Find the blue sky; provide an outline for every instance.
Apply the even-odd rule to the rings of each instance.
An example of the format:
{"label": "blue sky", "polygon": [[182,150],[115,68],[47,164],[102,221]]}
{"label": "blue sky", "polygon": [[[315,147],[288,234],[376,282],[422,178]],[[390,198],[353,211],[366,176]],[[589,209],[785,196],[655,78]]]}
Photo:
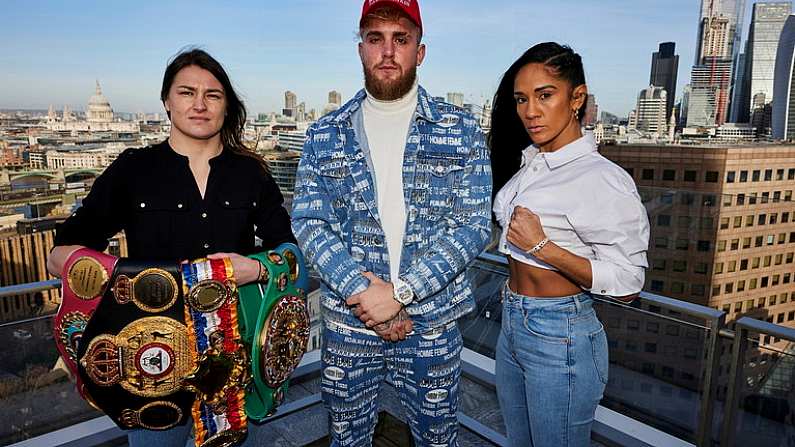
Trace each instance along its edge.
{"label": "blue sky", "polygon": [[[83,109],[98,79],[116,112],[163,111],[158,98],[163,69],[169,57],[186,45],[201,45],[224,64],[252,114],[281,109],[284,90],[292,90],[310,108],[323,108],[329,90],[339,90],[348,99],[362,86],[361,67],[356,50],[356,31],[362,0],[156,1],[142,0],[131,2],[72,0],[66,1],[3,0],[0,38],[0,108],[45,108],[50,104]],[[675,41],[680,56],[678,98],[692,66],[700,0],[609,0],[531,1],[421,0],[428,55],[419,73],[420,84],[439,97],[450,91],[462,91],[467,101],[479,103],[492,96],[502,73],[516,57],[534,43],[551,40],[569,44],[584,57],[589,87],[602,110],[625,116],[633,107],[638,91],[648,84],[651,55],[661,41]]]}

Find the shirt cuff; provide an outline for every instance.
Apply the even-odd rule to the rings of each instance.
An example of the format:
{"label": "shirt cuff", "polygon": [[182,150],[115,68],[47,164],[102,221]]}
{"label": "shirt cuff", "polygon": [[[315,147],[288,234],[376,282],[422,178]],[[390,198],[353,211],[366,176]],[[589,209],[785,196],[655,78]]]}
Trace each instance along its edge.
{"label": "shirt cuff", "polygon": [[414,293],[415,301],[419,301],[423,299],[427,296],[427,292],[429,288],[427,281],[420,275],[415,272],[410,271],[400,277],[401,280],[408,284]]}
{"label": "shirt cuff", "polygon": [[370,282],[364,275],[360,274],[353,278],[346,284],[342,287],[343,300],[347,300],[347,298],[365,291],[370,285]]}
{"label": "shirt cuff", "polygon": [[642,290],[644,279],[644,268],[632,266],[634,271],[627,270],[612,262],[600,260],[595,260],[591,259],[592,280],[592,284],[590,288],[582,288],[594,294],[617,297],[631,295],[639,292]]}

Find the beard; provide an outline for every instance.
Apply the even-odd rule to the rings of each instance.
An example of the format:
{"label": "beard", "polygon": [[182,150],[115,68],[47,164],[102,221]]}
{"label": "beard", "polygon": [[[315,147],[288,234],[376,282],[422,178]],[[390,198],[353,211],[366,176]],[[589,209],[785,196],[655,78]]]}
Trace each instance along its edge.
{"label": "beard", "polygon": [[370,94],[377,99],[383,101],[393,101],[401,98],[409,92],[415,83],[416,77],[416,66],[412,66],[398,80],[389,80],[383,81],[376,78],[373,71],[363,66],[365,79],[365,87]]}

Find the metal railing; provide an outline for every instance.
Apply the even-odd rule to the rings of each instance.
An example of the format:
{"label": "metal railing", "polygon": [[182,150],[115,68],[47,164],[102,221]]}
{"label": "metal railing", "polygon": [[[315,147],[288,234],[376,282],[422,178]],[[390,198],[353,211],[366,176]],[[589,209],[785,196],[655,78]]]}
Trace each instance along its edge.
{"label": "metal railing", "polygon": [[[124,431],[119,428],[106,415],[25,440],[11,445],[11,447],[31,447],[45,445],[64,447],[98,445],[110,442],[125,436]],[[460,424],[489,444],[502,447],[507,445],[507,437],[459,411]],[[291,402],[287,402],[278,408],[278,412],[262,421],[262,424],[267,424],[304,410],[310,407],[321,403],[321,393],[316,393]],[[0,287],[0,300],[7,297],[47,290],[60,287],[61,280],[51,280],[4,287]],[[320,351],[316,350],[304,355],[301,362],[291,377],[291,381],[297,382],[319,373],[321,368]],[[0,328],[16,326],[29,322],[54,318],[54,313],[0,324]],[[494,387],[495,381],[493,359],[489,359],[491,363],[486,374],[479,374],[477,378]],[[389,385],[393,386],[391,380],[387,380]],[[473,353],[465,348],[466,353]]]}
{"label": "metal railing", "polygon": [[[712,446],[713,418],[718,402],[716,394],[720,360],[719,346],[722,339],[734,340],[728,393],[724,405],[720,444],[729,447],[734,445],[733,433],[748,346],[750,332],[768,335],[795,343],[795,329],[789,328],[743,316],[735,322],[735,331],[726,326],[726,312],[642,291],[639,298],[634,304],[627,304],[601,297],[594,297],[597,301],[621,308],[627,312],[643,313],[681,324],[694,326],[694,323],[642,309],[643,306],[654,306],[704,320],[705,325],[695,325],[707,332],[704,344],[703,384],[695,442],[699,446]],[[626,445],[621,439],[632,439],[633,445],[654,445],[654,441],[644,441],[644,435],[631,435],[625,430],[609,425],[619,417],[624,417],[623,423],[637,422],[600,406],[594,426],[594,432],[603,435],[619,445]],[[465,348],[462,355],[463,374],[477,381],[495,387],[494,360]],[[464,414],[460,414],[460,424],[493,445],[507,445],[503,435]],[[60,286],[59,279],[0,288],[0,300],[6,297],[51,289]],[[478,268],[499,274],[505,274],[506,260],[502,257],[484,252],[478,259]],[[307,354],[293,377],[297,379],[319,372],[320,368],[319,352]],[[300,411],[319,402],[319,395],[313,395],[295,402],[285,404],[272,420]],[[0,324],[0,328],[53,317],[49,314],[22,320]],[[647,426],[648,432],[658,438],[668,436],[667,442],[681,441],[680,445],[688,444]],[[42,436],[18,443],[14,446],[40,445],[30,441],[46,441]],[[43,436],[57,435],[66,440],[61,430]],[[83,434],[89,437],[97,433]]]}
{"label": "metal railing", "polygon": [[[726,312],[707,307],[643,291],[634,304],[628,304],[606,298],[595,296],[596,301],[622,308],[629,312],[644,313],[666,320],[682,324],[693,325],[693,323],[640,309],[644,305],[655,306],[705,320],[705,325],[699,327],[707,331],[704,347],[705,356],[703,376],[704,380],[695,441],[696,445],[705,447],[713,445],[713,421],[717,403],[717,385],[720,368],[720,344],[722,340],[741,340],[733,345],[729,389],[723,408],[724,419],[721,428],[721,446],[730,447],[734,445],[733,432],[738,405],[739,391],[743,377],[743,367],[749,342],[748,335],[749,331],[772,336],[795,342],[795,329],[793,329],[743,316],[735,322],[736,331],[729,329],[726,322]],[[505,257],[483,252],[478,259],[498,268],[489,271],[500,273],[499,268],[508,266]],[[740,330],[740,336],[735,335]]]}
{"label": "metal railing", "polygon": [[740,393],[744,385],[743,374],[748,347],[752,344],[761,345],[760,340],[748,338],[751,332],[768,335],[791,342],[795,342],[795,329],[781,326],[771,323],[747,317],[742,317],[735,322],[735,334],[732,352],[733,361],[731,366],[729,386],[726,401],[726,411],[721,433],[721,446],[731,447],[735,445],[735,426],[740,399]]}
{"label": "metal railing", "polygon": [[[678,323],[692,325],[692,323],[667,316],[639,309],[635,303],[646,304],[670,310],[693,317],[700,318],[706,321],[706,325],[702,328],[708,331],[708,337],[705,342],[706,364],[705,380],[699,413],[696,437],[696,445],[705,446],[711,445],[712,422],[713,418],[720,357],[718,353],[721,331],[725,325],[725,312],[711,308],[663,296],[650,293],[643,291],[633,305],[595,295],[593,300],[622,308],[629,312],[639,312]],[[505,257],[483,252],[479,259],[495,265],[507,267],[507,261]]]}

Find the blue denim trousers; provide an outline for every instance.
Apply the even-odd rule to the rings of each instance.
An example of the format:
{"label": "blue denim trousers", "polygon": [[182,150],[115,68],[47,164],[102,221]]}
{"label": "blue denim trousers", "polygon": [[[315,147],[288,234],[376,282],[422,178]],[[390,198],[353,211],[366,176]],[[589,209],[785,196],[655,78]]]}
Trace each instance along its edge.
{"label": "blue denim trousers", "polygon": [[420,334],[411,335],[405,340],[393,343],[372,335],[353,331],[331,324],[325,325],[322,342],[322,372],[321,387],[324,405],[329,414],[331,447],[366,447],[372,445],[372,438],[378,417],[378,397],[381,386],[389,373],[399,397],[416,446],[441,447],[457,447],[458,422],[457,418],[458,388],[461,370],[460,357],[463,341],[457,325],[453,322],[444,327]]}
{"label": "blue denim trousers", "polygon": [[512,292],[506,283],[503,292],[502,326],[496,352],[496,380],[497,392],[510,446],[555,447],[590,447],[590,433],[595,412],[608,380],[608,350],[605,332],[593,309],[591,296],[587,293],[557,298],[533,298]]}
{"label": "blue denim trousers", "polygon": [[[128,443],[130,447],[194,447],[193,428],[193,420],[189,418],[186,424],[174,427],[170,429],[160,431],[141,429],[132,430],[128,432]],[[273,435],[266,425],[248,422],[248,433],[246,439],[241,443],[234,447],[250,447],[271,445],[267,443],[272,441]]]}

